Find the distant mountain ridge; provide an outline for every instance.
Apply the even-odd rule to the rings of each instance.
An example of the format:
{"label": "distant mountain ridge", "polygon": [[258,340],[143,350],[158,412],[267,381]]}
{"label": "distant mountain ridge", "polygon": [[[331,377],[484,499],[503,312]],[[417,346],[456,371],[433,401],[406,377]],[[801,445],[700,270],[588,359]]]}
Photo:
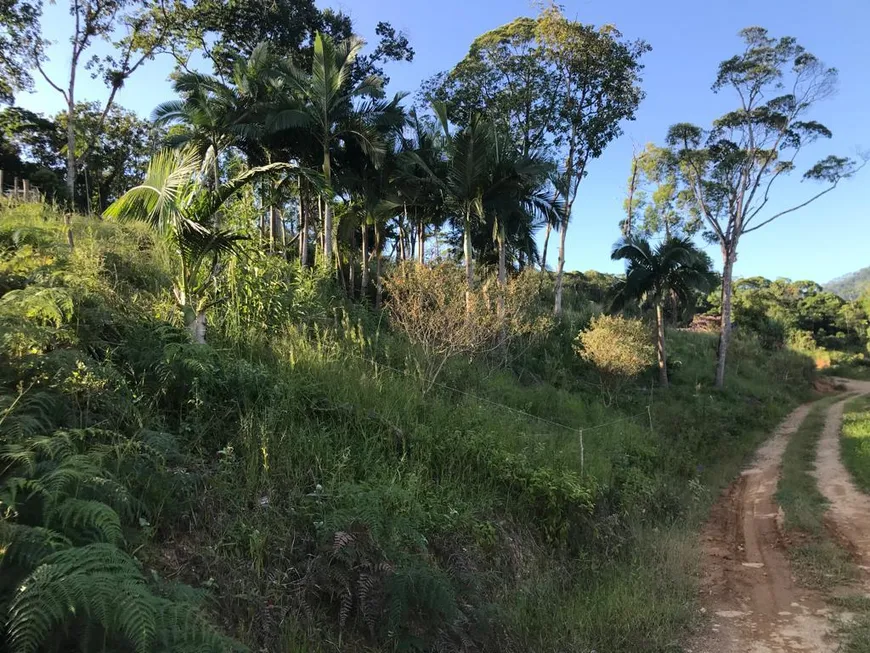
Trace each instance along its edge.
{"label": "distant mountain ridge", "polygon": [[847,300],[853,300],[858,298],[866,287],[870,286],[870,265],[857,271],[844,275],[832,280],[824,285],[824,289],[834,293]]}

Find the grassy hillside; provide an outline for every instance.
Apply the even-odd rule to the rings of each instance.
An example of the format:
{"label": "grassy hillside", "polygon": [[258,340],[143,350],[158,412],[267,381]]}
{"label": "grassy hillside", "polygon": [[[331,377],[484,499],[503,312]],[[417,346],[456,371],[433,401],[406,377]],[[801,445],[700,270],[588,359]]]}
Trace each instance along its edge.
{"label": "grassy hillside", "polygon": [[[0,213],[0,435],[6,467],[0,479],[4,516],[0,609],[12,635],[33,615],[43,650],[62,650],[71,640],[99,636],[121,651],[138,632],[142,650],[183,650],[179,643],[215,651],[231,647],[208,624],[250,650],[327,651],[669,651],[694,624],[696,545],[693,529],[718,489],[779,418],[809,393],[812,362],[785,350],[767,351],[752,339],[734,342],[728,390],[712,391],[716,339],[708,334],[671,332],[673,388],[661,392],[647,376],[616,394],[601,394],[596,374],[572,352],[572,339],[595,307],[582,295],[566,298],[575,311],[561,325],[505,356],[451,363],[425,395],[409,364],[409,344],[389,329],[387,316],[340,300],[338,291],[317,274],[251,249],[223,270],[219,282],[225,301],[209,312],[208,345],[192,345],[170,294],[167,248],[146,227],[75,218],[73,252],[59,217],[27,205]],[[141,594],[142,629],[116,613],[117,587],[97,569],[107,547],[125,566],[126,584]],[[60,554],[86,582],[98,575],[87,593],[68,594],[65,578],[48,575]],[[50,507],[85,498],[103,520],[74,516]],[[26,579],[42,572],[46,590],[24,602]],[[78,469],[70,483],[57,481],[57,469]],[[76,601],[93,609],[67,612]],[[40,500],[22,489],[40,486]],[[55,594],[70,600],[48,605]]]}

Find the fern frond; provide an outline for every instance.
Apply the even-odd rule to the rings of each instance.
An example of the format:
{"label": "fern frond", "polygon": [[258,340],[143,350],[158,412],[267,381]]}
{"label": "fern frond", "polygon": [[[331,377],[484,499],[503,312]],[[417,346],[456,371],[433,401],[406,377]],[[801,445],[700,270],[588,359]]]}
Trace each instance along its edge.
{"label": "fern frond", "polygon": [[159,635],[167,651],[201,651],[205,653],[222,653],[238,649],[233,641],[219,633],[205,618],[200,612],[190,605],[161,600],[158,620],[159,626]]}
{"label": "fern frond", "polygon": [[141,583],[134,581],[128,581],[121,584],[119,590],[120,598],[116,605],[114,617],[111,629],[122,633],[134,646],[136,651],[150,652],[152,642],[157,632],[157,602],[153,594]]}
{"label": "fern frond", "polygon": [[32,448],[19,444],[9,444],[0,453],[0,459],[4,464],[3,472],[8,474],[10,470],[23,468],[23,471],[28,474],[33,474],[36,466],[36,455]]}
{"label": "fern frond", "polygon": [[121,542],[122,536],[120,517],[117,512],[104,503],[98,501],[78,499],[66,499],[55,506],[50,517],[50,522],[57,518],[63,526],[64,532],[76,531],[88,535],[96,535],[100,541],[115,544]]}
{"label": "fern frond", "polygon": [[47,556],[57,551],[71,546],[70,540],[54,530],[42,527],[34,527],[21,524],[16,524],[9,521],[0,521],[0,569],[5,568],[15,567],[30,571],[35,567]]}
{"label": "fern frond", "polygon": [[144,584],[138,564],[130,557],[110,544],[93,544],[59,551],[46,557],[41,565],[22,581],[9,607],[8,637],[11,650],[17,653],[31,653],[38,650],[42,642],[56,629],[77,615],[82,614],[109,629],[114,625],[122,623],[121,619],[129,619],[129,624],[143,619],[142,614],[119,616],[117,611],[122,599],[121,590],[129,588],[131,584]]}
{"label": "fern frond", "polygon": [[74,304],[71,294],[67,290],[62,288],[38,286],[34,285],[18,290],[10,290],[0,298],[0,311],[19,315],[26,318],[59,327],[71,319],[74,311]]}
{"label": "fern frond", "polygon": [[66,458],[56,467],[42,476],[42,484],[49,493],[55,496],[59,496],[70,493],[71,489],[79,484],[90,485],[93,478],[100,478],[104,476],[105,471],[86,454],[75,454]]}

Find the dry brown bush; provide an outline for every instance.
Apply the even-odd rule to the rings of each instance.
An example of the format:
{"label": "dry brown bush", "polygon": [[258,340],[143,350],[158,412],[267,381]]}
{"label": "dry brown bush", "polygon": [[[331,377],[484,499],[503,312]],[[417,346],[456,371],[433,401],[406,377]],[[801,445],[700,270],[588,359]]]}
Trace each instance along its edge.
{"label": "dry brown bush", "polygon": [[[511,340],[544,332],[550,325],[549,318],[536,312],[536,285],[530,276],[522,274],[508,281],[503,292],[494,278],[487,278],[472,291],[467,302],[465,274],[457,265],[447,263],[425,266],[408,262],[398,269],[385,283],[389,299],[387,304],[393,325],[403,331],[416,349],[415,364],[425,392],[430,390],[447,362],[459,356],[480,356],[507,345]],[[503,314],[499,315],[498,300],[504,298]]]}

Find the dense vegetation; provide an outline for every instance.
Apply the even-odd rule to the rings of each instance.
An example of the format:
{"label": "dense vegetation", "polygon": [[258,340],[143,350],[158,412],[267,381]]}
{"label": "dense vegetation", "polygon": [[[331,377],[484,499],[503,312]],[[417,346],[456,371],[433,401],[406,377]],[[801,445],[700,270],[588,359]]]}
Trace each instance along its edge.
{"label": "dense vegetation", "polygon": [[[648,43],[568,19],[555,4],[480,36],[457,66],[425,82],[414,105],[403,93],[387,96],[383,64],[414,59],[407,37],[379,22],[377,47],[367,52],[349,17],[305,0],[153,3],[123,0],[73,2],[68,81],[47,75],[39,6],[16,0],[0,20],[13,42],[0,60],[7,98],[41,75],[67,106],[53,118],[10,107],[0,114],[2,170],[39,186],[44,201],[32,204],[15,192],[0,205],[0,624],[10,651],[186,650],[665,651],[689,633],[695,621],[695,528],[710,500],[771,426],[810,391],[816,365],[864,373],[868,340],[867,301],[846,301],[810,282],[731,278],[740,238],[833,190],[856,166],[848,159],[827,156],[803,175],[824,185],[792,210],[764,214],[771,186],[791,171],[804,144],[831,133],[808,114],[837,76],[788,36],[776,40],[759,27],[742,31],[742,53],[721,63],[714,88],[748,100],[705,130],[685,123],[670,128],[664,147],[650,146],[634,159],[615,259],[627,261],[625,276],[566,271],[566,230],[591,165],[633,117],[644,96],[641,74]],[[175,56],[174,91],[145,121],[113,103],[118,90],[157,54]],[[84,69],[104,78],[108,94],[102,103],[80,101],[75,78]],[[703,230],[724,252],[721,277],[693,239]],[[557,264],[546,265],[550,236],[558,236]]]}
{"label": "dense vegetation", "polygon": [[[498,650],[664,649],[693,622],[693,537],[688,529],[716,486],[728,477],[769,427],[804,393],[811,366],[787,350],[767,352],[752,338],[737,341],[734,381],[725,393],[711,391],[716,339],[704,333],[671,333],[672,386],[666,394],[650,389],[651,371],[602,394],[597,370],[572,353],[572,338],[585,319],[513,343],[511,350],[450,360],[428,391],[407,360],[413,349],[402,333],[388,330],[386,317],[349,303],[324,275],[261,253],[255,240],[244,242],[244,265],[225,265],[218,283],[228,294],[212,311],[211,345],[191,345],[172,294],[172,251],[150,226],[75,218],[72,225],[76,247],[70,252],[63,221],[42,206],[21,206],[2,215],[2,259],[4,499],[6,548],[2,602],[8,628],[39,614],[41,649],[58,649],[69,636],[118,643],[136,641],[141,651],[169,646],[162,637],[222,648],[201,622],[207,612],[222,631],[252,648],[318,650],[334,642],[351,651],[362,646]],[[151,639],[131,640],[130,610],[108,613],[122,578],[125,588],[135,585]],[[77,597],[77,615],[20,594],[34,574],[45,577],[46,596]],[[86,595],[72,595],[67,576],[51,576],[52,565],[75,563]],[[589,316],[596,308],[587,296],[571,292],[565,299]],[[178,618],[176,630],[163,630],[169,607]],[[204,603],[178,580],[215,598]],[[108,546],[120,567],[103,569]]]}

